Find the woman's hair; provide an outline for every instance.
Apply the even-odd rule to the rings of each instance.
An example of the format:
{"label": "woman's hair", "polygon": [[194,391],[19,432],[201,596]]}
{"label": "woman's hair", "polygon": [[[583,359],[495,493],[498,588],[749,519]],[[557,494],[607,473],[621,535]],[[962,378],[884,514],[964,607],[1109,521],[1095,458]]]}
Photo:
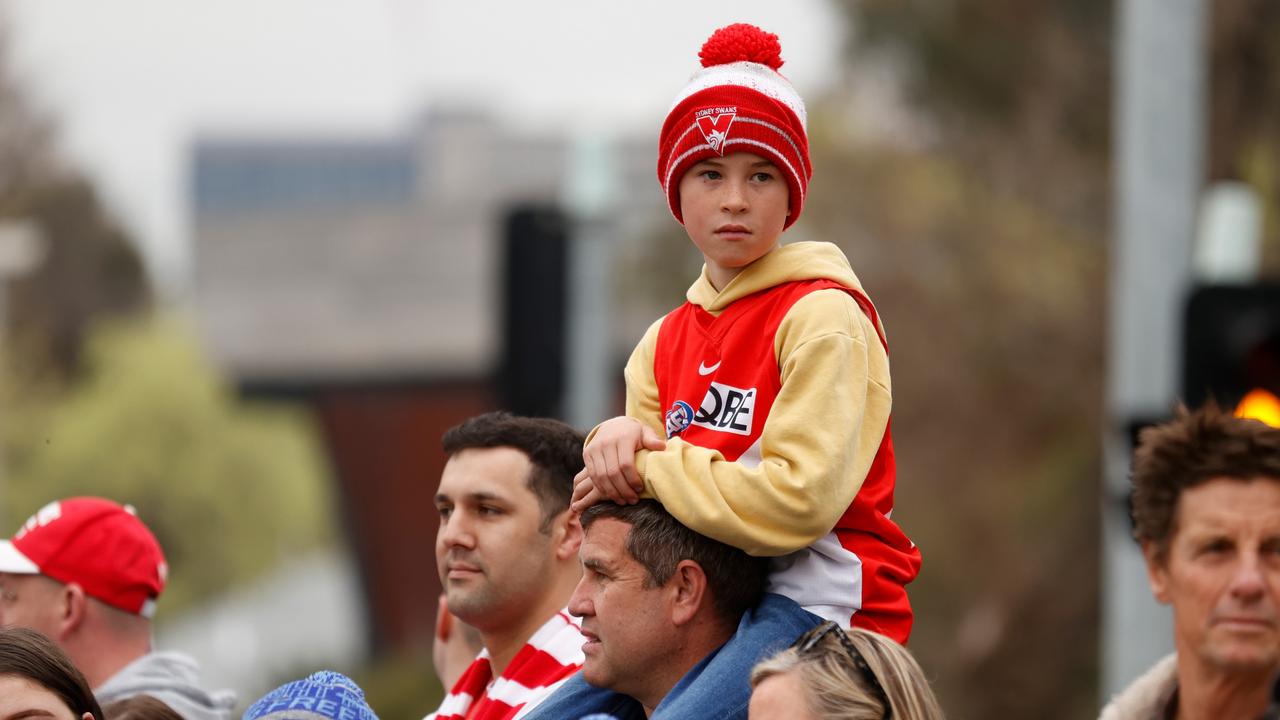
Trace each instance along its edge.
{"label": "woman's hair", "polygon": [[838,634],[843,632],[881,686],[890,703],[893,720],[943,720],[944,714],[918,663],[905,648],[883,635],[859,629],[845,632],[835,628],[807,650],[791,647],[757,664],[752,672],[750,680],[753,688],[771,676],[793,673],[805,689],[807,703],[811,711],[823,720],[878,720],[886,716],[884,702],[859,668]]}
{"label": "woman's hair", "polygon": [[149,695],[138,695],[108,703],[103,709],[106,715],[106,720],[183,720],[182,716],[165,703]]}
{"label": "woman's hair", "polygon": [[24,628],[0,628],[0,675],[10,675],[25,678],[45,688],[59,697],[78,718],[88,711],[95,720],[104,720],[103,711],[96,700],[86,679],[57,646],[40,633]]}

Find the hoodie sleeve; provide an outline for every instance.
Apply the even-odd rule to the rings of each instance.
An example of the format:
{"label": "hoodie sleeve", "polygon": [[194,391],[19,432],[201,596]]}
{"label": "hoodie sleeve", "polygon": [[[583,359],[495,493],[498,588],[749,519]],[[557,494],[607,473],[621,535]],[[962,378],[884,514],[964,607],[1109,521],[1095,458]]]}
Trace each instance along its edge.
{"label": "hoodie sleeve", "polygon": [[[799,299],[780,324],[774,345],[781,374],[781,388],[761,433],[761,463],[755,468],[727,460],[717,451],[672,438],[664,451],[639,451],[636,464],[645,479],[646,491],[689,528],[755,555],[775,557],[806,547],[830,531],[856,495],[875,457],[889,418],[891,395],[887,356],[871,322],[847,294],[838,290],[821,290]],[[658,323],[645,334],[626,367],[627,413],[662,433],[664,427],[653,370]]]}

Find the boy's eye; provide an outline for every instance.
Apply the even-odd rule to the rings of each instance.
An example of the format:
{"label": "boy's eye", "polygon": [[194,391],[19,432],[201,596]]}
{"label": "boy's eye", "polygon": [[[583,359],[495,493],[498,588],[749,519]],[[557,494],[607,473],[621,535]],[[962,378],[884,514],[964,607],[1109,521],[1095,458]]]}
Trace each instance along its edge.
{"label": "boy's eye", "polygon": [[441,518],[448,518],[451,512],[452,508],[448,506],[438,506],[438,511]]}
{"label": "boy's eye", "polygon": [[718,170],[708,169],[704,170],[700,173],[702,177],[711,180],[715,180],[720,179],[721,175]]}
{"label": "boy's eye", "polygon": [[766,182],[772,180],[774,177],[772,173],[765,171],[759,171],[753,175],[753,179],[759,182]]}

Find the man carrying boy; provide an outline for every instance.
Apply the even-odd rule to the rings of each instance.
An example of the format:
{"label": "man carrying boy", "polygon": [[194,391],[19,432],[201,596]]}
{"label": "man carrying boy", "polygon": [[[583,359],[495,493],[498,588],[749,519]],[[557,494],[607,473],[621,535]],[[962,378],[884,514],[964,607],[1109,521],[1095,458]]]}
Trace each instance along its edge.
{"label": "man carrying boy", "polygon": [[782,65],[777,37],[740,23],[718,30],[701,49],[703,67],[677,98],[661,130],[658,174],[671,210],[705,258],[704,271],[687,292],[688,302],[651,325],[626,365],[626,415],[603,422],[587,440],[584,471],[576,478],[573,509],[582,510],[603,499],[632,504],[642,494],[652,497],[689,528],[754,555],[776,557],[768,590],[788,597],[815,615],[882,633],[905,643],[913,618],[905,587],[919,572],[920,552],[890,518],[896,469],[889,429],[891,389],[886,346],[876,313],[841,251],[830,243],[803,242],[779,247],[779,236],[800,217],[810,172],[803,102],[777,70]]}

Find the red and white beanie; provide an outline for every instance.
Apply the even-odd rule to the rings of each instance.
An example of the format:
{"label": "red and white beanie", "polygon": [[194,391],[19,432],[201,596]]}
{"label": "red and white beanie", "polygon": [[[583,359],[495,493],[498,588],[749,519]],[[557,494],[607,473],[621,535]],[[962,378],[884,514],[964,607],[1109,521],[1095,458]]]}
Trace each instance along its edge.
{"label": "red and white beanie", "polygon": [[738,23],[719,29],[705,42],[699,54],[703,69],[697,72],[676,98],[664,122],[660,135],[657,174],[674,217],[683,224],[678,188],[685,172],[693,165],[709,157],[736,152],[751,152],[766,158],[777,166],[789,185],[791,211],[784,227],[789,227],[800,215],[812,169],[809,156],[804,103],[788,80],[777,71],[783,64],[778,37],[750,24]]}

